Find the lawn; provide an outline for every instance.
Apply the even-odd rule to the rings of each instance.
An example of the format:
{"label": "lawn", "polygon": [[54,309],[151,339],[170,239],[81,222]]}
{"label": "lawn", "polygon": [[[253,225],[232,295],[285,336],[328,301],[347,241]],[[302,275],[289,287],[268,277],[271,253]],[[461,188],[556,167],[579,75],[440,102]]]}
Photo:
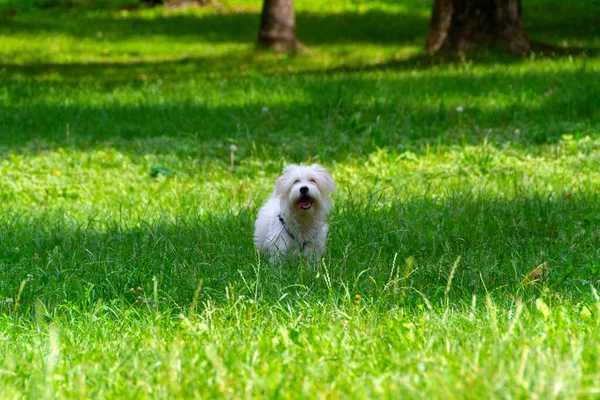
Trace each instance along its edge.
{"label": "lawn", "polygon": [[[0,0],[0,398],[445,398],[592,398],[600,395],[600,239],[600,7],[594,1],[568,2],[533,0],[524,2],[524,24],[536,43],[536,54],[523,59],[479,49],[464,57],[432,56],[423,53],[431,0],[296,1],[298,34],[310,52],[293,55],[270,54],[254,50],[261,1],[225,1],[203,9],[168,10],[131,8],[132,1],[73,1],[75,6],[38,7],[34,1]],[[272,266],[253,249],[253,221],[284,165],[318,162],[329,168],[338,185],[326,254],[317,266],[298,261]],[[529,272],[546,261],[549,275],[541,283],[522,285]],[[154,166],[173,172],[150,177]]]}

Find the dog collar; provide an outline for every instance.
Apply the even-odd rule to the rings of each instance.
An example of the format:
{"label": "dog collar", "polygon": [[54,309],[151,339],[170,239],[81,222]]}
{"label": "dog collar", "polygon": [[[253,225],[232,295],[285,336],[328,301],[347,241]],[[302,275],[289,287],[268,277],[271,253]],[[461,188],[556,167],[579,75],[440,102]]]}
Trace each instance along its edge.
{"label": "dog collar", "polygon": [[[289,230],[281,214],[280,215],[279,213],[278,218],[281,224],[286,232],[294,241],[296,240],[294,236]],[[302,242],[302,250],[304,250],[305,245],[306,247],[306,242]]]}

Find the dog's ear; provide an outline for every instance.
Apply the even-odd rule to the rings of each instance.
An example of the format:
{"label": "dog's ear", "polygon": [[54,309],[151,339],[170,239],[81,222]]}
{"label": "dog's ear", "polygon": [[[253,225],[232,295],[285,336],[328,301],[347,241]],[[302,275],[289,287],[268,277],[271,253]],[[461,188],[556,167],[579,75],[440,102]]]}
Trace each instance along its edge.
{"label": "dog's ear", "polygon": [[286,194],[289,189],[289,179],[291,172],[297,168],[296,164],[286,166],[283,170],[282,174],[276,181],[275,190],[277,195],[281,196]]}
{"label": "dog's ear", "polygon": [[321,190],[332,194],[336,194],[336,187],[335,183],[330,175],[327,170],[327,169],[318,164],[314,164],[310,166],[316,173],[317,184]]}

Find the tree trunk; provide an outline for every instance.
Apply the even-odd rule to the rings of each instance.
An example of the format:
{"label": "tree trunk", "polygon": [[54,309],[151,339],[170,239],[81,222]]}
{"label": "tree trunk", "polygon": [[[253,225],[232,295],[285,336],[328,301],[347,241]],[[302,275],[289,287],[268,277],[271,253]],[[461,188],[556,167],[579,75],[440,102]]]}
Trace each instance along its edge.
{"label": "tree trunk", "polygon": [[441,49],[447,49],[461,52],[467,50],[472,44],[491,45],[499,45],[507,47],[509,51],[520,55],[531,53],[531,44],[523,27],[521,16],[521,0],[435,0],[433,7],[429,33],[426,43],[426,49],[431,52],[435,52]]}
{"label": "tree trunk", "polygon": [[303,46],[296,38],[295,29],[295,21],[293,0],[264,0],[259,31],[258,44],[261,47],[268,48],[277,51],[287,51],[297,49]]}
{"label": "tree trunk", "polygon": [[154,6],[161,5],[163,4],[163,0],[141,0],[142,3],[152,7]]}

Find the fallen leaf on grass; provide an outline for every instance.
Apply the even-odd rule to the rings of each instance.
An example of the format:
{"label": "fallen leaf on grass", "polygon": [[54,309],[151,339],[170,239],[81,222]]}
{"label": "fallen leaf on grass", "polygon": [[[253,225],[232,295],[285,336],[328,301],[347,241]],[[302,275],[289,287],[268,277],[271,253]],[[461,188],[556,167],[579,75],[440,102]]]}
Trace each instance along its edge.
{"label": "fallen leaf on grass", "polygon": [[547,278],[548,274],[548,270],[547,261],[537,266],[534,270],[533,270],[523,279],[522,284],[525,287],[527,287],[534,283],[540,283]]}

